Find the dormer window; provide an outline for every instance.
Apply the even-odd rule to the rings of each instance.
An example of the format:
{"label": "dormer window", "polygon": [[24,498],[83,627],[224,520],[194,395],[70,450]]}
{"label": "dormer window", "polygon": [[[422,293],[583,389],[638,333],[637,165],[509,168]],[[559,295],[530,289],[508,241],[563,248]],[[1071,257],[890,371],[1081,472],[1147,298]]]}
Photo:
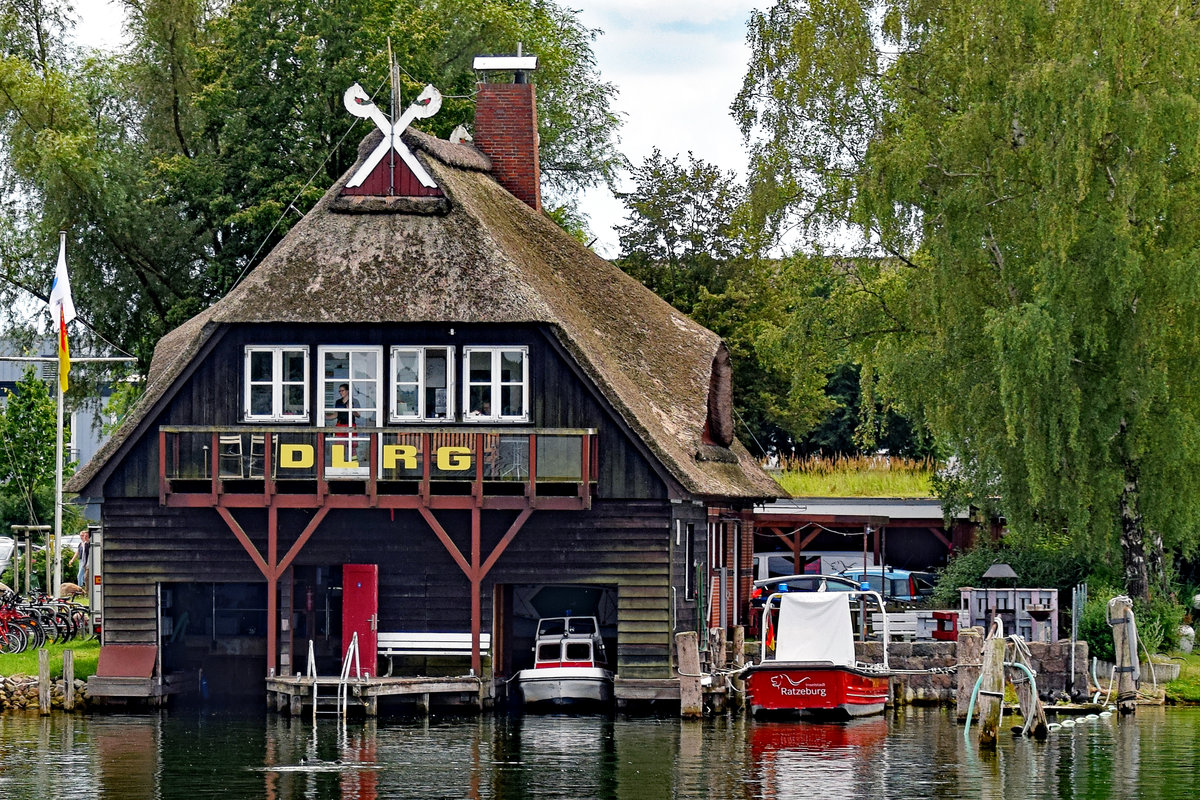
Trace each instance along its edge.
{"label": "dormer window", "polygon": [[528,349],[524,347],[464,347],[465,381],[463,389],[464,421],[501,421],[524,422],[529,421],[528,364]]}
{"label": "dormer window", "polygon": [[246,346],[244,360],[244,376],[243,417],[246,422],[306,422],[309,416],[308,365],[309,354],[306,346]]}
{"label": "dormer window", "polygon": [[399,346],[391,348],[392,389],[390,422],[442,421],[454,418],[454,351],[452,347],[420,347]]}

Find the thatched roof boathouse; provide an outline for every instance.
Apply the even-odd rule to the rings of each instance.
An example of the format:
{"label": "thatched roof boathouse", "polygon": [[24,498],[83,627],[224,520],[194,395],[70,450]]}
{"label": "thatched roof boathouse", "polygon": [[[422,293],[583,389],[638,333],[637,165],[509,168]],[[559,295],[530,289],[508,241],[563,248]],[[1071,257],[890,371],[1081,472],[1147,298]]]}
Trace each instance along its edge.
{"label": "thatched roof boathouse", "polygon": [[[706,628],[711,608],[736,608],[750,579],[735,568],[754,538],[741,531],[753,504],[782,493],[733,436],[729,356],[721,340],[572,239],[539,211],[536,172],[536,115],[531,84],[480,84],[475,146],[442,141],[410,129],[401,140],[434,185],[429,187],[393,148],[358,186],[346,186],[384,141],[378,130],[363,141],[358,162],[231,293],[163,338],[156,349],[144,397],[110,441],[72,480],[69,490],[103,500],[104,645],[154,649],[159,674],[203,667],[213,691],[262,692],[264,675],[302,672],[310,639],[323,673],[334,671],[354,630],[372,671],[375,634],[395,631],[469,635],[473,674],[503,679],[523,667],[538,615],[596,615],[615,658],[619,697],[673,678],[673,633]],[[498,176],[487,153],[524,147],[531,170],[508,164]],[[714,601],[710,568],[725,567],[727,604]],[[423,659],[412,667],[427,674],[438,665]],[[527,128],[512,134],[513,115]]]}

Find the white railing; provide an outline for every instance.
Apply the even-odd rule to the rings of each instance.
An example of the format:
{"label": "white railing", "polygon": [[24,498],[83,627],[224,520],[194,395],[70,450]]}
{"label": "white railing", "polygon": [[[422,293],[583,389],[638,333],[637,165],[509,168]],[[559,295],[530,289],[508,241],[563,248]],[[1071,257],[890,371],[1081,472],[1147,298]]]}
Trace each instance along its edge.
{"label": "white railing", "polygon": [[344,658],[338,685],[338,710],[344,720],[346,716],[348,707],[349,682],[352,662],[355,680],[361,680],[362,676],[359,654],[359,649],[357,632],[354,632]]}

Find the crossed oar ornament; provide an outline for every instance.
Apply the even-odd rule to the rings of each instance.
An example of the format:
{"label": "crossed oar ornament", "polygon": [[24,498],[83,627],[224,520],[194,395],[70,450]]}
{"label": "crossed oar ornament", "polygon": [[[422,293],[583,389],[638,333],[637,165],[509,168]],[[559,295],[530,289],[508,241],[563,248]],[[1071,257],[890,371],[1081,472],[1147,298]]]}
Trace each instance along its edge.
{"label": "crossed oar ornament", "polygon": [[372,119],[383,133],[385,137],[347,183],[348,187],[359,187],[390,150],[394,148],[423,186],[431,189],[437,184],[401,139],[401,135],[413,120],[431,117],[441,108],[442,96],[432,85],[427,85],[394,125],[389,120],[378,108],[359,84],[355,83],[344,94],[344,106],[355,117]]}

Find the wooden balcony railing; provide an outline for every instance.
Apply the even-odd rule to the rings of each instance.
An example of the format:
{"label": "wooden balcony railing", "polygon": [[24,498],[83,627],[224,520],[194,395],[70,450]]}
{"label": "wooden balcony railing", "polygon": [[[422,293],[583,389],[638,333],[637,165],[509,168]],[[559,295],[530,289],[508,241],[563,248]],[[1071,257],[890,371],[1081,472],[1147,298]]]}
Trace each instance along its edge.
{"label": "wooden balcony railing", "polygon": [[[411,501],[377,500],[381,497],[429,498],[437,495],[483,497],[559,497],[590,498],[597,470],[596,432],[591,429],[345,428],[162,426],[159,430],[160,501],[169,505],[202,505],[224,495],[261,495],[268,499],[275,495],[364,495],[371,505],[398,507],[412,505]],[[262,505],[256,501],[223,502],[227,505]],[[314,503],[287,502],[294,506]]]}

